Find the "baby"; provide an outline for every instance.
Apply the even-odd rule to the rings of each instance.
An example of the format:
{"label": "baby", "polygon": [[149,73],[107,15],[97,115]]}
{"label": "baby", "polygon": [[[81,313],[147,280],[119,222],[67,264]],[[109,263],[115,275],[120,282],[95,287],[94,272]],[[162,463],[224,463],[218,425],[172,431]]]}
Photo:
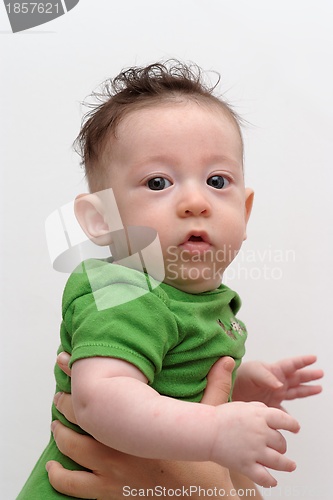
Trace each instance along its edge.
{"label": "baby", "polygon": [[[299,431],[299,423],[287,413],[259,402],[230,402],[216,407],[199,403],[206,385],[206,377],[214,363],[222,356],[232,356],[236,363],[233,381],[245,351],[246,328],[236,317],[241,304],[238,295],[221,283],[224,272],[242,247],[253,202],[253,191],[244,185],[242,137],[238,118],[228,104],[216,96],[204,82],[198,68],[169,62],[126,70],[105,86],[104,101],[88,115],[77,141],[81,149],[90,193],[78,196],[75,202],[76,217],[87,236],[96,244],[111,247],[112,259],[86,261],[70,276],[64,292],[60,350],[71,353],[72,380],[56,366],[57,391],[71,392],[78,427],[68,422],[54,406],[53,417],[81,432],[85,431],[107,446],[138,457],[193,461],[212,461],[245,475],[258,484],[267,487],[276,485],[276,481],[266,468],[291,472],[296,464],[285,455],[286,443],[279,429],[295,432]],[[48,460],[59,460],[66,468],[81,468],[62,455],[52,439],[18,498],[55,498],[59,496],[48,483],[45,465]]]}

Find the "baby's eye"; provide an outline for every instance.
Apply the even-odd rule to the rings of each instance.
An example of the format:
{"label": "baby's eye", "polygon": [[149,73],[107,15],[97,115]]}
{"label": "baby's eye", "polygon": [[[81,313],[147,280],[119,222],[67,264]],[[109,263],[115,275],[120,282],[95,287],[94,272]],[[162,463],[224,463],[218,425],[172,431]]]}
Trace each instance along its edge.
{"label": "baby's eye", "polygon": [[161,177],[156,177],[147,181],[147,186],[152,190],[162,190],[170,186],[171,186],[171,182],[165,178]]}
{"label": "baby's eye", "polygon": [[227,179],[220,175],[214,175],[207,179],[207,184],[212,187],[216,189],[221,189],[229,184],[229,182]]}

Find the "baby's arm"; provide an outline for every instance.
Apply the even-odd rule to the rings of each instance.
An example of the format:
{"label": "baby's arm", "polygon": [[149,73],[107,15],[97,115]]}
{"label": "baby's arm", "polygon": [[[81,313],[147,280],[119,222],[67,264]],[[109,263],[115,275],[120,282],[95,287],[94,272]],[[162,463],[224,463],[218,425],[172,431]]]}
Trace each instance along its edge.
{"label": "baby's arm", "polygon": [[[124,500],[124,486],[128,485],[134,490],[143,489],[153,489],[157,486],[178,493],[181,489],[186,497],[186,492],[190,493],[191,498],[198,499],[202,497],[204,490],[217,489],[224,492],[224,496],[231,496],[236,500],[240,500],[234,489],[239,490],[242,497],[249,497],[262,500],[261,496],[253,483],[246,478],[234,475],[236,483],[232,484],[228,470],[211,462],[180,462],[144,459],[125,454],[107,447],[91,437],[79,434],[58,422],[54,422],[52,426],[55,440],[60,451],[79,464],[88,468],[91,472],[65,470],[59,463],[52,461],[47,463],[47,468],[51,485],[61,493],[77,498],[97,498],[101,500]],[[211,369],[207,377],[207,386],[200,404],[215,405],[227,403],[231,387],[231,374],[235,364],[233,358],[225,357],[217,361]],[[55,398],[56,407],[71,423],[76,423],[75,417],[71,402],[72,398],[70,394],[58,393]],[[57,359],[58,365],[67,375],[71,376],[71,372],[68,367],[70,356],[62,352]]]}
{"label": "baby's arm", "polygon": [[285,439],[276,429],[282,429],[297,432],[300,427],[294,418],[275,408],[267,408],[263,403],[230,403],[216,407],[185,402],[162,396],[150,387],[142,373],[133,365],[117,359],[100,357],[79,360],[74,363],[72,373],[72,388],[74,408],[79,425],[97,439],[107,445],[123,452],[147,458],[202,461],[214,461],[222,465],[243,473],[262,486],[274,486],[277,482],[265,468],[288,471],[294,470],[295,464],[284,456],[286,449]]}

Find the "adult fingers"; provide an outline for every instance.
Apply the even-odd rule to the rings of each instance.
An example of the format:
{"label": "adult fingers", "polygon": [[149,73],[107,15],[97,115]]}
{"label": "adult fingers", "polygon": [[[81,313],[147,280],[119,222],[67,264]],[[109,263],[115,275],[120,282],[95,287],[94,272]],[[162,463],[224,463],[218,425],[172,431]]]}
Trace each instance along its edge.
{"label": "adult fingers", "polygon": [[230,357],[222,357],[213,366],[210,371],[207,378],[207,386],[201,402],[205,404],[209,404],[215,406],[222,404],[227,403],[231,389],[232,377],[232,373],[235,366],[235,361]]}
{"label": "adult fingers", "polygon": [[57,359],[56,361],[58,365],[61,369],[63,371],[69,376],[71,376],[71,369],[69,368],[70,356],[69,354],[65,352],[61,352],[57,357]]}
{"label": "adult fingers", "polygon": [[55,405],[59,412],[63,414],[66,418],[69,421],[74,424],[78,424],[77,423],[72,403],[72,397],[70,394],[62,393],[61,392],[56,394],[53,401]]}
{"label": "adult fingers", "polygon": [[98,478],[92,473],[81,471],[72,471],[65,469],[59,462],[51,461],[46,464],[46,466],[50,483],[57,491],[63,494],[75,497],[75,498],[88,499],[95,498],[99,488]]}
{"label": "adult fingers", "polygon": [[60,451],[65,455],[82,466],[91,470],[97,471],[105,468],[106,463],[110,464],[117,461],[117,451],[107,447],[90,436],[80,434],[63,425],[58,421],[54,421],[52,424],[52,430],[56,444]]}

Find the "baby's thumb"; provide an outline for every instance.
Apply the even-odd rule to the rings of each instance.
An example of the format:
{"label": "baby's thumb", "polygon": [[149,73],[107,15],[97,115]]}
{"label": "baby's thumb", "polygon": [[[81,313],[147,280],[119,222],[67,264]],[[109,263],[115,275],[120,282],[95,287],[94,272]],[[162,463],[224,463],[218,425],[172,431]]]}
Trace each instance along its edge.
{"label": "baby's thumb", "polygon": [[257,375],[258,379],[257,381],[261,386],[269,388],[273,390],[276,389],[283,387],[283,383],[270,371],[266,369],[262,368],[261,370],[258,370]]}
{"label": "baby's thumb", "polygon": [[229,357],[222,357],[213,366],[210,371],[207,378],[207,386],[201,402],[205,404],[216,406],[222,404],[227,403],[231,389],[232,377],[232,373],[235,366],[235,362],[233,358]]}

